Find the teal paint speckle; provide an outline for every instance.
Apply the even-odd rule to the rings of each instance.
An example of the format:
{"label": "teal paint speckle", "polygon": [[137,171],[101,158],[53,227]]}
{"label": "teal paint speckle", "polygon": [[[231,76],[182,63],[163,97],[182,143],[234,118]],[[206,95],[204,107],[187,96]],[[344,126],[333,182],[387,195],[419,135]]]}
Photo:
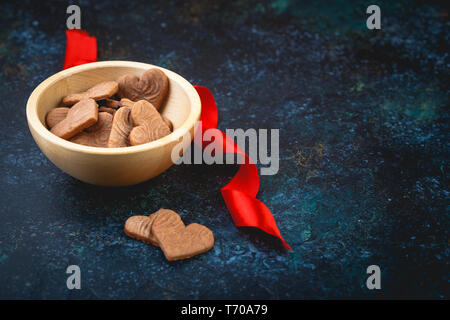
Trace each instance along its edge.
{"label": "teal paint speckle", "polygon": [[0,251],[1,255],[0,256],[0,263],[2,263],[6,260],[8,256]]}
{"label": "teal paint speckle", "polygon": [[72,250],[73,254],[78,255],[82,255],[84,251],[85,248],[83,247],[73,247]]}
{"label": "teal paint speckle", "polygon": [[392,99],[387,100],[382,104],[381,108],[387,111],[391,111],[401,119],[404,117],[411,119],[419,123],[428,122],[440,117],[441,113],[446,112],[447,104],[448,100],[446,92],[441,90],[434,84],[430,84],[430,85],[407,90],[401,90],[393,95]]}

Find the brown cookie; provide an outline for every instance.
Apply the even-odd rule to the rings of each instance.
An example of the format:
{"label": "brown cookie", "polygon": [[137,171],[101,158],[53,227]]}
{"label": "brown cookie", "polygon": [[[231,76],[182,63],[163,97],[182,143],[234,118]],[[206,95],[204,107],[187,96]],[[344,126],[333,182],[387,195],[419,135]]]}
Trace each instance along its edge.
{"label": "brown cookie", "polygon": [[140,78],[134,75],[128,74],[120,77],[117,81],[119,85],[118,96],[121,98],[127,98],[133,101],[145,100],[153,104],[158,111],[169,90],[169,81],[164,72],[156,68],[148,70],[142,74]]}
{"label": "brown cookie", "polygon": [[173,132],[173,125],[170,119],[169,119],[163,115],[161,115],[161,116],[163,120],[167,125],[168,126],[170,131]]}
{"label": "brown cookie", "polygon": [[124,231],[128,236],[142,241],[147,243],[151,243],[151,228],[153,220],[146,216],[133,216],[128,218],[125,224]]}
{"label": "brown cookie", "polygon": [[134,127],[131,131],[129,136],[130,146],[138,145],[159,139],[171,133],[169,128],[153,105],[145,100],[141,100],[135,103],[131,109],[131,117]]}
{"label": "brown cookie", "polygon": [[131,100],[126,98],[122,98],[120,101],[120,106],[124,106],[127,107],[132,108],[132,107],[135,102]]}
{"label": "brown cookie", "polygon": [[79,93],[71,94],[63,98],[62,103],[65,105],[71,105],[76,103],[83,99],[87,99],[90,98],[96,100],[100,100],[111,97],[118,92],[118,83],[115,81],[106,81],[98,84],[92,87],[86,91]]}
{"label": "brown cookie", "polygon": [[[159,210],[149,215],[149,219],[152,221],[150,223],[152,224],[159,215],[168,213],[173,212],[172,210],[168,209],[160,208]],[[159,244],[152,231],[150,233],[150,241],[153,245],[158,246],[159,246]]]}
{"label": "brown cookie", "polygon": [[101,106],[99,108],[99,112],[105,112],[109,113],[114,116],[114,115],[116,111],[115,109],[107,107]]}
{"label": "brown cookie", "polygon": [[170,261],[188,258],[205,252],[211,249],[214,244],[214,237],[212,232],[206,227],[196,223],[193,223],[186,227],[177,213],[168,209],[156,216],[151,227],[151,232],[161,248],[166,258]]}
{"label": "brown cookie", "polygon": [[[123,98],[119,102],[121,106],[125,106],[131,108],[135,102],[130,100],[131,99]],[[173,125],[171,121],[171,120],[166,117],[162,115],[161,116],[162,118],[169,128],[172,133],[173,131]]]}
{"label": "brown cookie", "polygon": [[60,108],[55,108],[48,112],[46,117],[46,121],[47,125],[50,129],[60,122],[65,119],[70,108],[64,107],[58,107]]}
{"label": "brown cookie", "polygon": [[69,139],[78,133],[91,126],[98,121],[98,107],[96,102],[92,99],[84,99],[74,105],[67,113],[66,118],[54,126],[50,131],[54,134],[64,139]]}
{"label": "brown cookie", "polygon": [[113,116],[109,113],[105,112],[100,112],[98,115],[98,122],[94,125],[88,128],[84,131],[76,135],[70,139],[71,142],[94,147],[107,147],[108,139],[110,135],[113,120]]}
{"label": "brown cookie", "polygon": [[118,108],[121,106],[120,101],[119,101],[112,99],[107,98],[106,100],[105,98],[105,103],[106,107],[117,109]]}
{"label": "brown cookie", "polygon": [[127,107],[122,107],[117,110],[114,116],[110,135],[108,141],[108,147],[112,148],[117,147],[125,147],[129,146],[129,137],[128,139],[130,133],[133,128],[133,124],[131,118],[131,109]]}
{"label": "brown cookie", "polygon": [[156,246],[160,246],[152,233],[152,225],[156,217],[170,210],[161,208],[157,211],[153,213],[148,216],[135,216],[131,217],[126,221],[124,230],[127,235],[131,237],[142,241],[148,243],[150,243]]}

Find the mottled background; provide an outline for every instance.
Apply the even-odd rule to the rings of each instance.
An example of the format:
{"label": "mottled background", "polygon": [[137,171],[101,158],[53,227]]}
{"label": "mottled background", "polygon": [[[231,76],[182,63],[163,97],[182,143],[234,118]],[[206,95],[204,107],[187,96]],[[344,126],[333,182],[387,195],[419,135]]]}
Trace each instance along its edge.
{"label": "mottled background", "polygon": [[[134,187],[112,189],[92,186],[78,181],[60,171],[38,150],[27,128],[25,113],[26,99],[37,84],[63,68],[67,1],[2,1],[0,7],[0,122],[0,298],[114,298],[172,299],[187,298],[266,298],[270,299],[343,298],[449,298],[449,32],[448,10],[438,1],[376,1],[382,12],[382,31],[367,30],[365,10],[373,1],[317,1],[317,5],[286,0],[254,1],[191,1],[80,1],[83,28],[98,38],[99,60],[129,60],[147,62],[171,69],[195,84],[208,86],[214,92],[219,110],[219,128],[280,128],[280,172],[274,176],[262,176],[259,197],[272,210],[282,234],[294,250],[286,253],[275,240],[252,230],[239,230],[234,225],[218,190],[236,173],[237,166],[174,166],[153,180]],[[217,243],[210,252],[186,261],[168,263],[159,249],[127,238],[122,231],[124,221],[132,214],[151,213],[163,206],[178,211],[186,223],[199,222],[213,229]],[[365,286],[367,265],[378,264],[382,272],[382,290],[369,291]],[[65,270],[72,263],[82,267],[82,290],[67,290]]]}

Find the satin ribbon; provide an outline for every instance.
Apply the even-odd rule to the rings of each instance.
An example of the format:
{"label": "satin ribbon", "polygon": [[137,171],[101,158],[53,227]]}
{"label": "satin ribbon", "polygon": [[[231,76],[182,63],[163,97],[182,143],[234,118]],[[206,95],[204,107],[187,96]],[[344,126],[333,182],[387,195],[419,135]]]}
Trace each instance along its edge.
{"label": "satin ribbon", "polygon": [[[217,129],[218,117],[217,107],[212,93],[208,88],[200,86],[194,86],[200,96],[202,107],[201,115],[202,127],[201,134],[207,130],[214,130],[216,139],[212,142],[202,141],[203,148],[214,142],[216,150],[222,150],[223,154],[231,150],[236,154],[244,159],[237,173],[228,184],[221,189],[221,194],[232,217],[233,221],[237,227],[254,227],[280,239],[283,246],[287,249],[292,250],[282,237],[271,212],[264,203],[256,198],[259,188],[259,178],[256,166],[246,153],[229,137],[223,132]],[[81,64],[97,61],[97,45],[96,38],[81,30],[72,29],[66,31],[67,42],[64,69]]]}
{"label": "satin ribbon", "polygon": [[228,150],[241,156],[243,160],[237,173],[228,184],[221,189],[222,196],[231,215],[234,222],[237,227],[254,227],[262,230],[267,233],[280,239],[283,245],[287,249],[292,250],[291,248],[282,237],[271,212],[264,203],[256,198],[259,188],[259,178],[256,166],[246,153],[228,136],[223,132],[217,129],[218,117],[217,107],[212,93],[208,88],[194,85],[201,99],[202,109],[201,113],[202,131],[213,130],[212,136],[216,137],[213,142],[203,141],[202,147],[204,148],[211,143],[214,144],[213,149],[221,151],[224,155]]}
{"label": "satin ribbon", "polygon": [[83,64],[97,61],[97,42],[95,36],[90,36],[86,31],[78,29],[72,29],[70,30],[66,30],[66,43],[65,62],[63,68],[64,69]]}

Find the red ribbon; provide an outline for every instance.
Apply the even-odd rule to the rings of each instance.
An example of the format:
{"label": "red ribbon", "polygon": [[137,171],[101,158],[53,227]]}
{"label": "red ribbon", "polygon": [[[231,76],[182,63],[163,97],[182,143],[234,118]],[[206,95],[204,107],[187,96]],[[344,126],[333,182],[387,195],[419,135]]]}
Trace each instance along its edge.
{"label": "red ribbon", "polygon": [[[201,117],[202,125],[202,132],[208,130],[214,130],[216,140],[212,141],[215,145],[216,150],[222,150],[223,154],[231,150],[235,153],[243,157],[245,161],[241,164],[237,173],[229,183],[221,189],[222,196],[231,215],[234,222],[237,227],[253,227],[258,228],[267,233],[280,239],[283,245],[287,249],[292,250],[282,237],[270,210],[265,205],[265,204],[256,198],[259,188],[259,178],[256,166],[244,151],[229,137],[224,133],[217,129],[218,117],[217,107],[212,93],[208,88],[200,86],[194,86],[200,97],[202,105]],[[78,65],[97,61],[97,45],[96,38],[81,30],[74,29],[66,31],[67,42],[64,69]],[[205,148],[209,143],[204,141],[202,147]]]}
{"label": "red ribbon", "polygon": [[65,61],[63,69],[66,69],[75,66],[83,64],[97,61],[97,42],[95,36],[90,36],[86,31],[78,29],[73,29],[69,30],[66,30],[66,40],[67,38],[66,46]]}
{"label": "red ribbon", "polygon": [[[237,227],[256,227],[273,236],[279,238],[286,249],[292,250],[282,237],[271,212],[264,203],[256,198],[259,188],[259,178],[256,166],[246,153],[228,136],[223,132],[217,129],[218,117],[217,107],[212,93],[208,88],[194,85],[200,97],[202,106],[201,116],[202,126],[202,131],[211,130],[216,130],[212,135],[217,138],[213,141],[215,150],[222,150],[223,154],[231,150],[235,153],[244,157],[244,160],[237,173],[229,183],[221,189],[222,196],[231,215],[234,222]],[[203,149],[210,143],[203,141]]]}

